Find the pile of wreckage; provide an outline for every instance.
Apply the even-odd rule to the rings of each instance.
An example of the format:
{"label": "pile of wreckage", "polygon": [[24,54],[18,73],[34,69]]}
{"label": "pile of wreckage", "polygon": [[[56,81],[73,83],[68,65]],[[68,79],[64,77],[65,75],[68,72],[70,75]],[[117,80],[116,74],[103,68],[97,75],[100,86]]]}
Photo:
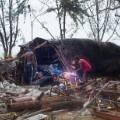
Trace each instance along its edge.
{"label": "pile of wreckage", "polygon": [[[95,87],[91,87],[91,85],[93,86],[95,85],[93,81],[91,81],[86,85],[81,87],[81,90],[77,90],[75,91],[71,89],[71,91],[67,90],[63,91],[60,86],[52,86],[54,87],[49,86],[45,87],[35,86],[18,86],[13,83],[11,84],[6,80],[0,82],[0,87],[1,91],[0,96],[0,119],[3,120],[15,120],[13,119],[22,120],[40,120],[44,118],[46,120],[55,120],[55,116],[57,119],[57,114],[64,113],[65,111],[67,115],[71,110],[71,120],[78,119],[79,117],[79,119],[85,115],[85,116],[90,115],[97,116],[106,120],[119,120],[120,118],[120,110],[119,112],[120,106],[120,82],[115,82],[111,81],[105,84],[104,84],[102,80],[102,86],[100,81],[98,78],[97,82],[99,82],[96,84],[97,88]],[[63,117],[63,119],[65,119],[66,120],[67,119]],[[100,85],[101,87],[98,86]],[[74,110],[74,115],[73,113]]]}
{"label": "pile of wreckage", "polygon": [[[36,51],[36,58],[38,66],[40,72],[44,72],[43,80],[45,80],[44,84],[37,83],[27,86],[21,83],[22,76],[24,67],[23,67],[25,63],[23,59],[14,63],[9,63],[5,62],[1,63],[0,68],[0,120],[81,120],[79,119],[86,120],[95,120],[93,119],[102,120],[120,120],[120,87],[119,74],[120,68],[119,70],[120,47],[111,43],[99,43],[88,40],[73,40],[75,41],[66,40],[61,43],[55,41],[51,42],[47,46],[43,47]],[[93,66],[94,70],[90,75],[86,84],[81,84],[76,74],[72,73],[69,69],[69,65],[70,61],[76,54],[80,56],[88,58]],[[40,43],[44,41],[44,40],[40,38],[36,38],[36,39],[25,45],[20,45],[21,49],[18,55],[19,56],[24,53],[24,47],[29,47],[29,45],[35,46]],[[117,75],[116,79],[113,79],[110,75]],[[54,62],[58,58],[60,66],[58,67],[58,63]],[[113,56],[118,59],[112,58],[110,60],[111,55],[117,53]],[[78,41],[80,41],[79,45],[82,45],[78,47]],[[112,52],[108,50],[113,48]],[[89,54],[86,52],[89,48]],[[53,67],[50,65],[54,63]],[[76,44],[76,49],[74,48]],[[105,76],[102,75],[107,75],[107,77]]]}

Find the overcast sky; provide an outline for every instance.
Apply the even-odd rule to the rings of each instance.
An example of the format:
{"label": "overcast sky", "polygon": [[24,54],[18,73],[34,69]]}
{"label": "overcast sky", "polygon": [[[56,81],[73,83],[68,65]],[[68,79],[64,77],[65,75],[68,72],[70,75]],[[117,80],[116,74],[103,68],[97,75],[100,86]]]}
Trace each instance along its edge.
{"label": "overcast sky", "polygon": [[[39,17],[37,17],[37,19],[34,19],[34,16],[31,16],[31,19],[29,15],[28,16],[26,19],[26,22],[25,23],[21,25],[21,28],[24,34],[26,41],[26,42],[31,40],[31,21],[35,21],[33,23],[33,38],[37,37],[41,37],[47,39],[51,39],[52,37],[47,33],[49,32],[44,31],[46,30],[42,28],[40,24],[40,23],[36,20],[39,19],[40,22],[46,22],[45,26],[48,28],[52,35],[56,38],[59,36],[59,25],[57,20],[56,19],[56,15],[54,13],[50,13],[43,15],[45,16],[38,16],[38,15],[39,15],[38,11],[41,7],[42,9],[42,6],[40,2],[38,1],[40,0],[29,0],[30,2],[30,4],[32,8],[38,10],[34,13],[36,17],[37,16]],[[84,27],[84,28],[83,30],[82,25],[76,34],[75,33],[73,37],[76,38],[88,38],[87,32],[88,34],[88,28],[89,30],[87,23]],[[114,40],[111,41],[117,44],[119,44],[119,41],[117,40],[112,41]],[[67,22],[71,23],[72,21],[71,22],[69,18],[67,18]],[[105,40],[108,39],[108,36],[106,36],[103,41],[107,41]],[[69,37],[68,34],[67,37]]]}
{"label": "overcast sky", "polygon": [[[59,29],[58,20],[57,22],[56,17],[54,13],[45,14],[44,16],[39,16],[38,17],[39,13],[37,11],[34,13],[36,17],[37,16],[38,16],[36,20],[35,18],[34,20],[34,16],[33,16],[30,17],[30,14],[27,14],[27,18],[26,16],[25,21],[24,23],[22,19],[20,25],[21,30],[24,35],[26,41],[24,42],[27,42],[31,40],[31,31],[32,33],[31,28],[32,30],[31,25],[31,21],[35,21],[33,23],[33,40],[36,37],[40,37],[46,39],[50,39],[52,38],[48,32],[46,32],[46,30],[42,28],[40,24],[37,20],[38,19],[41,21],[39,22],[46,22],[45,26],[48,28],[52,35],[56,38],[59,36]],[[87,36],[86,31],[82,30],[80,30],[73,36],[76,38],[87,38]],[[39,2],[37,1],[39,0],[30,0],[31,7],[34,9],[38,9],[39,11],[40,7],[42,7]],[[19,49],[18,45],[21,44],[22,44],[22,41],[18,42],[18,44],[13,50],[13,54],[14,54],[18,53]],[[69,19],[68,21],[70,21]]]}

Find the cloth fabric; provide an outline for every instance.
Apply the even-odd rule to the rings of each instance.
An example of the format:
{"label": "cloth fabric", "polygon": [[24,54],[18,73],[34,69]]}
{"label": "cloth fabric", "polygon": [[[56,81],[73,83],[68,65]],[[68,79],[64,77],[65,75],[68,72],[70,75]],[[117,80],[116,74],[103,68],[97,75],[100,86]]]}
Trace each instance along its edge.
{"label": "cloth fabric", "polygon": [[26,84],[26,85],[30,85],[30,84],[32,81],[33,76],[34,72],[34,66],[31,64],[26,64],[24,73],[23,78],[23,79]]}
{"label": "cloth fabric", "polygon": [[41,78],[43,75],[43,73],[41,72],[36,72],[33,78],[34,81]]}
{"label": "cloth fabric", "polygon": [[50,82],[51,78],[51,76],[46,76],[42,77],[42,78],[35,81],[30,84],[34,85],[42,85],[43,83]]}
{"label": "cloth fabric", "polygon": [[80,59],[81,65],[82,63],[83,71],[86,72],[90,72],[92,69],[92,67],[89,62],[83,59]]}
{"label": "cloth fabric", "polygon": [[84,59],[80,59],[79,61],[82,65],[82,69],[78,71],[77,72],[78,75],[83,82],[86,83],[87,79],[86,77],[88,72],[90,72],[92,69],[92,67],[89,62]]}
{"label": "cloth fabric", "polygon": [[63,72],[56,68],[52,68],[51,71],[52,73],[59,74],[63,74]]}
{"label": "cloth fabric", "polygon": [[89,62],[84,59],[80,59],[79,62],[81,63],[82,67],[82,69],[79,69],[80,67],[79,63],[77,63],[74,61],[73,60],[71,66],[75,68],[76,71],[77,69],[77,72],[76,72],[80,79],[83,83],[86,82],[86,74],[92,70],[92,67]]}
{"label": "cloth fabric", "polygon": [[82,68],[81,70],[79,70],[77,71],[77,75],[78,75],[81,81],[82,84],[84,81],[84,76],[83,75],[84,73]]}

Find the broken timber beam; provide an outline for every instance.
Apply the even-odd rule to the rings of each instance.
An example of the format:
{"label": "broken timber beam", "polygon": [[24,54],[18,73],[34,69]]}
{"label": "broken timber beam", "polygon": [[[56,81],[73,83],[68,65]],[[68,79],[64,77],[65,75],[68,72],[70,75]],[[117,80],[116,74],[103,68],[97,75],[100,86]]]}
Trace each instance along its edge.
{"label": "broken timber beam", "polygon": [[28,101],[32,101],[32,97],[29,97],[26,96],[22,97],[12,98],[12,103],[18,103]]}
{"label": "broken timber beam", "polygon": [[79,107],[81,107],[82,109],[84,102],[79,100],[75,100],[73,101],[65,101],[59,102],[51,103],[51,109],[54,110],[67,109],[75,109]]}
{"label": "broken timber beam", "polygon": [[[16,97],[12,98],[12,103],[18,103],[23,102],[32,101],[34,99],[31,97],[27,96],[24,96],[20,97]],[[41,92],[40,95],[39,94],[36,98],[36,100],[40,100],[44,95],[44,92]]]}
{"label": "broken timber beam", "polygon": [[39,100],[35,100],[33,101],[29,101],[16,103],[12,103],[7,105],[7,109],[11,111],[19,111],[27,109],[32,109],[39,108],[40,110],[41,106],[41,102]]}
{"label": "broken timber beam", "polygon": [[41,99],[42,103],[50,103],[57,102],[66,101],[70,101],[71,99],[71,97],[69,96],[51,96],[53,97],[48,97]]}
{"label": "broken timber beam", "polygon": [[54,97],[47,97],[40,100],[29,101],[17,103],[12,103],[8,104],[7,108],[9,109],[7,110],[15,111],[19,111],[27,109],[33,109],[37,108],[40,109],[42,104],[42,106],[49,105],[51,104],[49,103],[60,102],[65,101],[69,101],[72,99],[68,96],[56,96]]}
{"label": "broken timber beam", "polygon": [[109,112],[104,112],[95,110],[94,112],[94,116],[95,115],[99,117],[106,120],[120,120],[120,116],[118,112],[118,115],[113,112],[115,111]]}

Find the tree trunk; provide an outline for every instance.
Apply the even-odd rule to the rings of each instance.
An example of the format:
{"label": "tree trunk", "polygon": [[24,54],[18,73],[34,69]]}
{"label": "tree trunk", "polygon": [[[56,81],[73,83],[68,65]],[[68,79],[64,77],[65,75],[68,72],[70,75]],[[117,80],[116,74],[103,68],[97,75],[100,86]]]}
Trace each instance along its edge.
{"label": "tree trunk", "polygon": [[97,21],[97,40],[99,41],[100,40],[100,36],[99,23],[99,9],[98,0],[95,0],[96,4],[96,9]]}
{"label": "tree trunk", "polygon": [[59,24],[60,35],[61,41],[63,38],[63,33],[61,21],[60,11],[59,8],[58,1],[56,0],[56,3],[58,15],[59,17],[58,16]]}
{"label": "tree trunk", "polygon": [[8,55],[8,50],[5,50],[4,48],[4,59],[6,59]]}
{"label": "tree trunk", "polygon": [[65,39],[66,25],[65,27],[66,22],[65,24],[66,18],[66,8],[64,8],[64,12],[63,21],[63,39]]}
{"label": "tree trunk", "polygon": [[9,57],[13,56],[12,55],[12,48],[9,48],[8,58]]}

